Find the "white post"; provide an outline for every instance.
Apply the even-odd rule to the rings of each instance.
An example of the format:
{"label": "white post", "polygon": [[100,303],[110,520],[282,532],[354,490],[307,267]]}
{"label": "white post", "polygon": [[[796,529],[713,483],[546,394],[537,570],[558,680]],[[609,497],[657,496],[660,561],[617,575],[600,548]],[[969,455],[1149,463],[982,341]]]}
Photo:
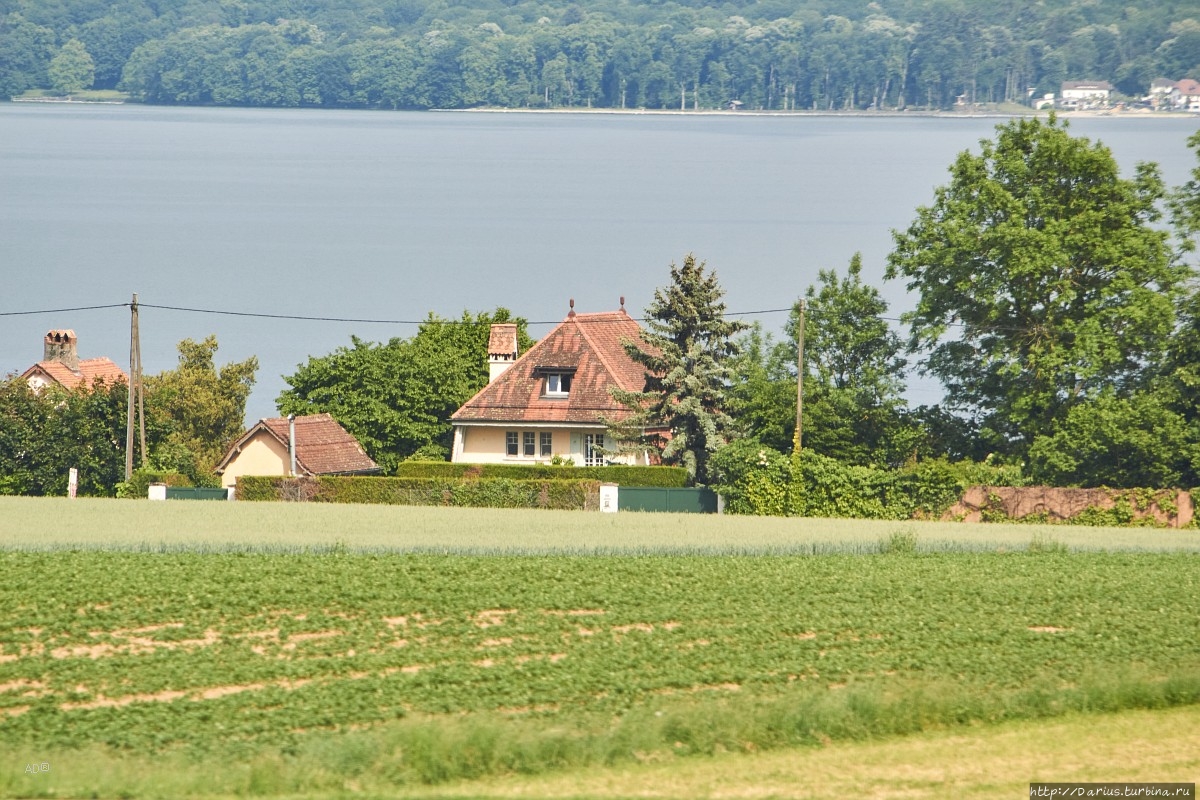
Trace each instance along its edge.
{"label": "white post", "polygon": [[290,413],[288,417],[289,423],[289,446],[290,468],[289,477],[296,477],[296,451],[295,428],[295,415]]}
{"label": "white post", "polygon": [[78,469],[73,467],[69,469],[68,497],[72,499],[76,498],[78,486]]}

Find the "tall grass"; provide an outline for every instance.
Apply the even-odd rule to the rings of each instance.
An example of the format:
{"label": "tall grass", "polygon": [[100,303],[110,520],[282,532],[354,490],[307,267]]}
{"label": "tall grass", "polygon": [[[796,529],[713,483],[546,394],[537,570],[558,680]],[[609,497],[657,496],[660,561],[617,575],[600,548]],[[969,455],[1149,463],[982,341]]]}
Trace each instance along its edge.
{"label": "tall grass", "polygon": [[898,528],[896,522],[836,519],[770,518],[678,514],[620,513],[273,503],[245,503],[0,497],[0,549],[100,549],[299,552],[340,547],[355,551],[523,555],[549,553],[591,555],[656,553],[737,554],[775,554],[876,553],[895,548],[897,531],[914,539],[915,552],[1022,550],[1053,540],[1057,549],[1092,551],[1200,551],[1200,532],[1193,530],[909,522]]}
{"label": "tall grass", "polygon": [[248,752],[234,743],[204,755],[179,750],[148,757],[96,748],[15,753],[7,757],[12,764],[49,763],[52,777],[0,770],[0,796],[41,796],[94,797],[265,796],[353,791],[385,791],[398,785],[429,785],[502,774],[534,775],[561,770],[703,756],[722,752],[753,751],[875,739],[996,722],[1053,718],[1070,713],[1167,708],[1200,702],[1200,670],[1178,673],[1165,680],[1132,670],[1121,674],[1092,675],[1069,687],[1047,682],[1002,691],[955,682],[888,684],[865,682],[836,691],[804,687],[767,697],[750,694],[665,699],[612,718],[580,713],[571,717],[555,716],[552,726],[536,713],[522,715],[476,714],[463,716],[410,718],[368,730],[315,733],[291,748],[270,748]]}

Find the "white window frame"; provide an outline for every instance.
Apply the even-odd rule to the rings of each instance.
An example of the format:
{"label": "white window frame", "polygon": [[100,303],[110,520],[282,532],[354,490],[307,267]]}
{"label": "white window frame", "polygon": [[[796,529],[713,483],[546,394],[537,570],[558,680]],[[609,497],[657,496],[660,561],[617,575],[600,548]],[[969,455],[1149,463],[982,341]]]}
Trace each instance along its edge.
{"label": "white window frame", "polygon": [[585,466],[605,466],[605,454],[602,452],[605,445],[605,435],[602,433],[588,433],[584,435],[583,446],[583,460]]}
{"label": "white window frame", "polygon": [[549,397],[568,397],[570,392],[570,387],[573,377],[571,373],[561,372],[546,373],[545,380],[545,395]]}

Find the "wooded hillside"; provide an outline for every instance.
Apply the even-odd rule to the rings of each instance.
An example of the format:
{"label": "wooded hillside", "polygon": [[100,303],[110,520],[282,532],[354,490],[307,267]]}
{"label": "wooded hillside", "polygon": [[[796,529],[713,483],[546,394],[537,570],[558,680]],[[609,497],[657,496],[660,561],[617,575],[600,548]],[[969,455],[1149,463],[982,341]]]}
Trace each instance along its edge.
{"label": "wooded hillside", "polygon": [[959,103],[1017,103],[1058,88],[1063,80],[1107,80],[1130,99],[1145,95],[1153,78],[1200,78],[1200,14],[1193,3],[1170,0],[1135,5],[1114,0],[986,3],[969,0],[852,2],[848,0],[677,2],[490,0],[178,0],[133,0],[116,4],[86,0],[0,0],[0,99],[35,89],[121,88],[150,103],[408,108],[536,107],[816,109],[947,108]]}

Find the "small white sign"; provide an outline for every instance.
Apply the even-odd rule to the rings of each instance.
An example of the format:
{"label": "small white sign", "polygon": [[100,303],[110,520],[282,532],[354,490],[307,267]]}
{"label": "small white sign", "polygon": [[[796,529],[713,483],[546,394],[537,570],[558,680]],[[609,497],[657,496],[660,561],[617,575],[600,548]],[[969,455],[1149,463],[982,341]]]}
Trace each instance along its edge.
{"label": "small white sign", "polygon": [[600,487],[600,511],[607,513],[614,513],[618,512],[618,485],[613,483],[602,483]]}
{"label": "small white sign", "polygon": [[78,472],[77,468],[70,468],[69,471],[68,497],[73,499],[77,497],[78,481]]}

